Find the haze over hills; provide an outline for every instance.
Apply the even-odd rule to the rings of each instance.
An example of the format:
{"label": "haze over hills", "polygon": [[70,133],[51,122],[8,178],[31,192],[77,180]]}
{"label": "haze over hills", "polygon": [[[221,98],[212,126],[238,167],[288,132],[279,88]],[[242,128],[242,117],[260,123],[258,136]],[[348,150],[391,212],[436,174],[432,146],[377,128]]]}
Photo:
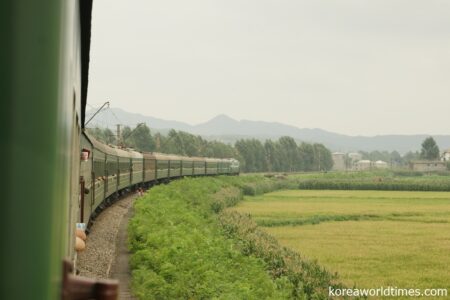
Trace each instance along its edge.
{"label": "haze over hills", "polygon": [[[361,150],[365,151],[382,150],[392,151],[396,150],[402,153],[419,150],[422,142],[428,135],[389,135],[367,136],[352,136],[335,133],[316,128],[312,129],[306,128],[301,128],[276,122],[270,122],[243,120],[239,121],[231,118],[225,115],[219,115],[206,122],[195,125],[192,125],[182,122],[161,119],[136,113],[130,113],[118,108],[110,108],[98,114],[87,126],[92,127],[98,126],[102,127],[111,126],[115,124],[120,124],[132,127],[139,123],[144,122],[154,130],[164,133],[171,129],[179,130],[200,135],[208,139],[215,139],[230,143],[232,143],[241,138],[257,138],[263,140],[268,138],[275,139],[281,136],[290,136],[299,141],[318,143],[322,143],[333,151],[354,151]],[[441,150],[450,148],[450,135],[433,135]],[[88,111],[87,116],[93,115],[94,111]]]}

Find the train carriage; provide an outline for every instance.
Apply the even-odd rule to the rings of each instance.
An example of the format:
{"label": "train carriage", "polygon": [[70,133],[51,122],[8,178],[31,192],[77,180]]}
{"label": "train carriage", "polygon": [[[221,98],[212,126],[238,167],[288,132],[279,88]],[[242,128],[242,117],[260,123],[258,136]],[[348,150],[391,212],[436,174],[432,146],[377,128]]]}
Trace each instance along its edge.
{"label": "train carriage", "polygon": [[170,178],[169,177],[169,167],[171,156],[166,154],[157,153],[153,153],[154,156],[156,160],[155,172],[155,176],[157,180],[166,179]]}
{"label": "train carriage", "polygon": [[205,158],[195,157],[193,157],[193,175],[205,175],[206,173],[206,163]]}
{"label": "train carriage", "polygon": [[194,161],[192,157],[182,157],[182,165],[181,176],[189,176],[193,175],[194,171]]}
{"label": "train carriage", "polygon": [[145,183],[150,182],[156,180],[156,158],[154,154],[152,153],[143,153],[143,174],[144,180],[143,180]]}
{"label": "train carriage", "polygon": [[108,174],[106,166],[107,156],[108,151],[107,146],[99,142],[93,138],[86,134],[85,136],[88,138],[91,143],[93,148],[91,162],[92,160],[92,183],[91,185],[93,190],[92,191],[93,198],[92,203],[93,207],[97,207],[107,196],[107,185],[108,181],[107,178]]}
{"label": "train carriage", "polygon": [[143,158],[143,154],[139,152],[131,150],[129,150],[129,154],[130,152],[132,166],[131,167],[131,184],[134,186],[142,184],[144,182],[143,165],[144,163]]}
{"label": "train carriage", "polygon": [[130,186],[131,184],[131,179],[132,175],[131,170],[131,154],[127,151],[120,149],[116,148],[112,149],[115,151],[116,155],[117,166],[116,169],[114,176],[116,177],[117,187],[117,191],[122,190]]}
{"label": "train carriage", "polygon": [[169,160],[169,172],[168,177],[171,178],[176,178],[181,176],[182,170],[182,157],[177,155],[170,155]]}
{"label": "train carriage", "polygon": [[219,159],[205,158],[206,164],[206,175],[216,175],[218,172],[218,164],[220,160]]}
{"label": "train carriage", "polygon": [[225,159],[221,159],[218,163],[218,174],[228,174],[229,172],[229,164],[230,164],[229,160]]}

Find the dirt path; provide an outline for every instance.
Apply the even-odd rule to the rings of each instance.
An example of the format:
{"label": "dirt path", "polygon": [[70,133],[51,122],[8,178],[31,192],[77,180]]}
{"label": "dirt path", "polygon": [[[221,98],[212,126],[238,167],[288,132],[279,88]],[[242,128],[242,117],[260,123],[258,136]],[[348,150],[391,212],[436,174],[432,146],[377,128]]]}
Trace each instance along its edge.
{"label": "dirt path", "polygon": [[130,281],[131,275],[128,262],[129,254],[127,246],[127,228],[128,222],[132,214],[132,205],[136,197],[135,193],[119,200],[104,211],[96,218],[95,222],[90,229],[86,244],[86,250],[79,254],[76,267],[80,275],[92,278],[103,279],[111,278],[119,280],[119,300],[132,300],[136,299],[131,295],[130,288]]}
{"label": "dirt path", "polygon": [[134,208],[130,207],[127,213],[123,217],[120,225],[119,230],[116,241],[116,255],[111,269],[111,273],[110,277],[119,280],[119,300],[132,300],[137,299],[132,296],[130,289],[131,279],[131,273],[129,265],[129,258],[130,254],[127,245],[128,235],[127,228],[129,219],[133,216],[133,209]]}

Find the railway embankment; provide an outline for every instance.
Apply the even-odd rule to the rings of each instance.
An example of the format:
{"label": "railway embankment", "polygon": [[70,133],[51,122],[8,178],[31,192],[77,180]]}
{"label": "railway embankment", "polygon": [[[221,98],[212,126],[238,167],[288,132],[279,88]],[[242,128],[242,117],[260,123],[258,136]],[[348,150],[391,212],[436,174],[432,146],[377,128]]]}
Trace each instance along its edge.
{"label": "railway embankment", "polygon": [[92,278],[103,279],[113,278],[119,280],[119,291],[121,300],[130,300],[134,299],[130,292],[129,286],[131,274],[130,273],[128,260],[129,256],[127,242],[127,229],[128,221],[132,214],[132,205],[137,195],[131,194],[117,201],[98,215],[90,229],[89,235],[87,236],[86,249],[78,255],[77,264],[77,269],[80,275]]}

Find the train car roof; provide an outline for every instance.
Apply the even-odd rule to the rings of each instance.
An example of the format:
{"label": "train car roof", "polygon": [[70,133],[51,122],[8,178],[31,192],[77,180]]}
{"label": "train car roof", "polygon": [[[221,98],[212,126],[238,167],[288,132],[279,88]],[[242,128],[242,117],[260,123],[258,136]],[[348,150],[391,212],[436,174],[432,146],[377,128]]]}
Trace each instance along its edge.
{"label": "train car roof", "polygon": [[113,155],[116,155],[116,153],[114,149],[105,144],[104,144],[97,140],[92,136],[85,131],[84,130],[83,134],[91,144],[93,147],[105,153]]}
{"label": "train car roof", "polygon": [[129,152],[131,157],[134,158],[141,158],[141,159],[143,158],[143,154],[137,151],[129,149],[127,149],[127,152]]}
{"label": "train car roof", "polygon": [[188,161],[203,160],[200,158],[194,157],[182,156],[178,155],[161,153],[155,152],[144,152],[143,154],[144,158],[149,159],[169,160],[177,160]]}
{"label": "train car roof", "polygon": [[111,147],[109,147],[116,151],[116,155],[122,157],[124,157],[131,158],[132,156],[130,152],[119,148]]}
{"label": "train car roof", "polygon": [[208,162],[220,162],[221,160],[222,159],[214,158],[206,158],[204,159]]}
{"label": "train car roof", "polygon": [[83,133],[85,136],[95,149],[97,149],[107,154],[112,155],[130,157],[130,155],[129,154],[125,154],[121,152],[118,152],[118,150],[128,153],[129,152],[127,152],[123,150],[111,147],[97,140],[92,136],[85,131]]}

